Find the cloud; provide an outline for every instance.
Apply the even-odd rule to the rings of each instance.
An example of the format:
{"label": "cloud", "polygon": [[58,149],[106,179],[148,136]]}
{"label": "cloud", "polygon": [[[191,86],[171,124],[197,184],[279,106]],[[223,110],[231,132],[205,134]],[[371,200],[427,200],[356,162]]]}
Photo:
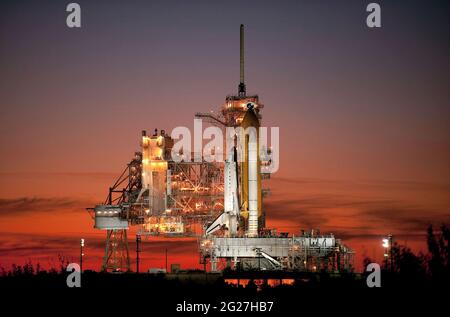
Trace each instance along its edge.
{"label": "cloud", "polygon": [[[38,263],[45,267],[59,268],[60,264],[59,258],[61,255],[65,259],[71,262],[78,262],[79,252],[79,238],[71,236],[36,234],[22,234],[16,233],[2,232],[0,235],[0,266],[8,268],[14,263],[20,265],[31,260],[34,264]],[[95,250],[96,257],[100,258],[100,253]]]}
{"label": "cloud", "polygon": [[288,221],[293,224],[297,223],[301,223],[309,227],[314,228],[327,222],[328,218],[325,212],[326,202],[320,199],[310,198],[308,199],[284,199],[267,201],[264,205],[266,212],[266,218],[277,221],[278,220],[283,220]]}
{"label": "cloud", "polygon": [[93,179],[98,179],[100,178],[113,179],[121,174],[117,173],[107,172],[0,172],[0,177],[31,177],[29,176],[36,177],[41,177],[39,178],[46,177],[75,177]]}
{"label": "cloud", "polygon": [[52,197],[48,198],[44,197],[18,197],[20,198],[0,199],[0,217],[20,216],[24,214],[35,212],[58,212],[77,211],[84,210],[87,206],[91,206],[94,204],[92,201],[69,198],[60,198]]}
{"label": "cloud", "polygon": [[421,208],[420,206],[413,206],[397,202],[393,204],[383,204],[382,202],[369,205],[367,205],[354,215],[367,221],[377,228],[383,227],[383,225],[387,224],[392,227],[401,232],[412,233],[423,231],[424,232],[429,225],[438,225],[442,223],[450,223],[450,212],[445,211]]}
{"label": "cloud", "polygon": [[357,188],[363,187],[372,189],[376,188],[380,189],[393,190],[395,189],[427,191],[439,191],[447,193],[450,191],[450,183],[438,182],[427,182],[408,180],[392,180],[370,179],[351,180],[337,179],[307,178],[301,177],[297,178],[281,177],[276,176],[271,179],[271,184],[280,184],[283,186],[283,190],[288,190],[287,186],[293,186],[297,185],[299,186],[326,185],[330,185],[335,187]]}
{"label": "cloud", "polygon": [[422,205],[391,199],[365,199],[342,195],[327,195],[323,194],[305,196],[297,199],[289,196],[277,199],[269,199],[265,205],[267,220],[288,228],[301,227],[306,229],[319,228],[330,230],[335,234],[340,233],[341,237],[356,238],[372,238],[388,231],[399,235],[412,236],[419,236],[425,233],[426,229],[430,224],[437,225],[444,223],[450,223],[450,211],[444,209],[428,208]]}

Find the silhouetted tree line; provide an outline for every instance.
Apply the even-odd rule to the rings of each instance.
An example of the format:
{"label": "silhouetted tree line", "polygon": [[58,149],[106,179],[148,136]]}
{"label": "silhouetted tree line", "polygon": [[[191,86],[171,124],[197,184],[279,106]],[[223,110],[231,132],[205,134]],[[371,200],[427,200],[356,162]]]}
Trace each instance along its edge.
{"label": "silhouetted tree line", "polygon": [[[384,286],[391,285],[410,286],[428,284],[434,286],[443,286],[450,281],[450,228],[446,225],[442,225],[437,233],[430,224],[427,230],[427,241],[428,253],[421,252],[417,255],[412,252],[410,248],[401,245],[395,242],[394,243],[382,268]],[[364,261],[364,268],[373,261],[367,257]]]}
{"label": "silhouetted tree line", "polygon": [[29,260],[22,265],[12,264],[11,268],[7,271],[4,267],[0,267],[0,277],[12,277],[25,276],[42,275],[49,274],[53,275],[60,274],[65,274],[67,266],[70,262],[68,258],[61,254],[58,254],[58,264],[56,267],[54,266],[47,270],[43,269],[40,263],[34,264]]}

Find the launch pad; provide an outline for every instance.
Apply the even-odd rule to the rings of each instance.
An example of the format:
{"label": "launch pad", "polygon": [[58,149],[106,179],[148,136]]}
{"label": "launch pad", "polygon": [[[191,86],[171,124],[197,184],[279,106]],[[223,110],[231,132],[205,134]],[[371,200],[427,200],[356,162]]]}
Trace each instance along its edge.
{"label": "launch pad", "polygon": [[296,236],[244,237],[217,237],[205,238],[201,240],[200,245],[201,255],[204,262],[208,259],[211,264],[211,271],[218,271],[227,268],[237,270],[269,270],[306,271],[315,272],[321,271],[334,272],[351,271],[353,266],[353,251],[344,245],[331,234],[327,235],[318,235],[313,233],[305,233],[301,236]]}
{"label": "launch pad", "polygon": [[269,191],[263,188],[263,182],[268,180],[278,157],[274,157],[272,151],[262,144],[261,125],[263,105],[257,95],[247,96],[244,78],[244,26],[240,26],[240,81],[237,95],[227,96],[219,114],[205,113],[196,113],[195,117],[226,131],[226,137],[230,138],[229,129],[235,131],[231,138],[231,146],[227,146],[224,160],[209,160],[203,153],[179,151],[173,138],[163,130],[155,130],[153,134],[147,136],[147,131],[142,131],[141,150],[136,153],[116,182],[109,189],[108,195],[104,203],[89,209],[95,222],[95,228],[105,230],[107,238],[102,271],[130,271],[130,266],[127,235],[128,226],[139,226],[138,235],[145,237],[153,236],[176,237],[197,237],[201,262],[205,267],[209,264],[212,272],[226,268],[240,270],[325,271],[338,272],[352,270],[354,252],[331,234],[321,235],[317,230],[293,236],[266,228],[266,217],[263,200]]}

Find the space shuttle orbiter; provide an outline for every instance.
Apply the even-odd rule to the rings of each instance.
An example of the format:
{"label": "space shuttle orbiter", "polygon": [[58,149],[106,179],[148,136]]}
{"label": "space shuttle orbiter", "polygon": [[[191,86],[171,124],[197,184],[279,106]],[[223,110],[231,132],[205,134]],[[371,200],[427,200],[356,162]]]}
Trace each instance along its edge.
{"label": "space shuttle orbiter", "polygon": [[224,212],[216,218],[212,224],[206,229],[205,233],[206,235],[211,234],[224,226],[228,229],[228,235],[233,236],[237,235],[239,221],[240,209],[238,192],[239,188],[238,189],[237,158],[237,152],[235,147],[233,147],[228,158],[225,162],[224,173]]}

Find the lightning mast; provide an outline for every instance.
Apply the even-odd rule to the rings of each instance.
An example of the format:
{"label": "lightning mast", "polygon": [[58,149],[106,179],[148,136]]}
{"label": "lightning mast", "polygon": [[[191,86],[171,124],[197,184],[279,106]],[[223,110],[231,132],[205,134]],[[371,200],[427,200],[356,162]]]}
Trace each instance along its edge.
{"label": "lightning mast", "polygon": [[238,88],[238,96],[241,97],[245,98],[246,94],[246,90],[244,74],[244,26],[242,23],[240,26],[240,82]]}

